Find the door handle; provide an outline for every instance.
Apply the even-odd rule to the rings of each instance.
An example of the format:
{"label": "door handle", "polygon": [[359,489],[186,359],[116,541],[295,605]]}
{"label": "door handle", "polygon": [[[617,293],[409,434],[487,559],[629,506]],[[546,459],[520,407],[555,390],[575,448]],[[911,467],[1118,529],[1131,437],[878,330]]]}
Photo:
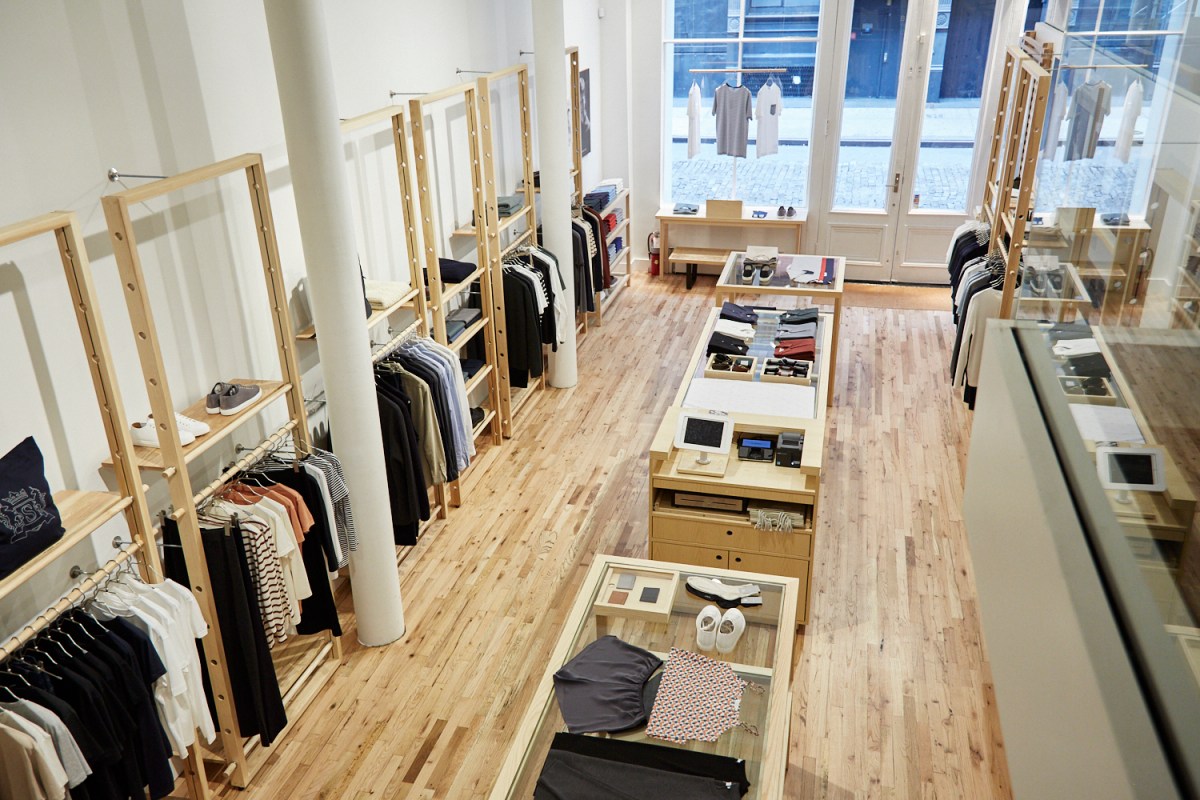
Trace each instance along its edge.
{"label": "door handle", "polygon": [[900,172],[895,173],[893,182],[891,186],[891,191],[896,194],[899,190],[900,184]]}

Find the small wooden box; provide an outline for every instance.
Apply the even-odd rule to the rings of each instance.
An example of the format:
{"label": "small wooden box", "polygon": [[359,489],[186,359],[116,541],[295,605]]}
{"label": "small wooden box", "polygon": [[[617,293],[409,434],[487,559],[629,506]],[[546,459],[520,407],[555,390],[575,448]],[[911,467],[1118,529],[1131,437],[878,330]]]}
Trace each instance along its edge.
{"label": "small wooden box", "polygon": [[813,380],[815,366],[814,362],[806,361],[802,361],[797,363],[803,363],[808,365],[807,377],[798,377],[794,376],[786,377],[778,375],[774,375],[762,374],[760,378],[761,382],[772,382],[785,383],[799,385],[811,385]]}
{"label": "small wooden box", "polygon": [[[646,620],[665,624],[669,623],[680,577],[678,572],[644,567],[614,566],[609,568],[593,606],[593,612],[598,616],[617,616]],[[634,576],[634,585],[627,589],[619,589],[617,585],[621,576],[626,574]],[[654,602],[643,602],[641,597],[645,589],[658,590]]]}
{"label": "small wooden box", "polygon": [[731,379],[748,381],[753,380],[758,363],[757,358],[748,356],[730,356],[735,363],[741,362],[748,364],[748,370],[744,372],[729,370],[718,370],[713,368],[713,360],[718,354],[710,355],[704,371],[704,377],[709,378]]}
{"label": "small wooden box", "polygon": [[743,202],[739,200],[721,200],[711,199],[706,201],[706,217],[725,219],[741,219],[743,216]]}
{"label": "small wooden box", "polygon": [[1098,379],[1103,382],[1104,394],[1086,394],[1081,390],[1080,385],[1084,379],[1078,377],[1058,375],[1061,387],[1069,402],[1074,403],[1112,406],[1116,404],[1117,399],[1111,382],[1105,378]]}

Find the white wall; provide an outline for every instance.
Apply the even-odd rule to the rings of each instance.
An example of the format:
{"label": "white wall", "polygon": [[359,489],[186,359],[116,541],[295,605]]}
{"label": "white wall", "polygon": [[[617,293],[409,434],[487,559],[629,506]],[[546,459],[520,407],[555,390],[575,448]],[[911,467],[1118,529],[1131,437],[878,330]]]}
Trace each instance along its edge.
{"label": "white wall", "polygon": [[[17,0],[0,5],[0,160],[6,165],[0,199],[0,224],[8,224],[55,209],[77,210],[81,218],[129,416],[142,416],[149,410],[99,200],[111,188],[104,176],[110,166],[126,172],[169,175],[246,152],[262,152],[266,163],[283,269],[298,326],[308,318],[303,298],[304,268],[262,5],[226,0],[97,4],[50,0]],[[176,405],[180,410],[203,395],[214,381],[238,377],[274,377],[278,371],[245,182],[238,176],[132,209]],[[32,433],[47,456],[48,479],[54,488],[102,489],[112,478],[98,467],[107,449],[52,237],[0,250],[0,366],[8,391],[0,392],[0,454]],[[493,70],[516,61],[502,7],[485,0],[453,0],[431,3],[340,0],[327,6],[342,117],[353,116],[388,104],[388,91],[433,91],[456,81],[454,68]],[[347,146],[347,167],[361,215],[364,262],[373,277],[403,276],[403,236],[390,140],[385,127],[356,136]],[[68,589],[71,564],[91,569],[111,555],[107,541],[126,530],[118,520],[0,605],[0,636],[13,631]],[[321,387],[315,347],[303,344],[299,352],[308,395]],[[232,444],[195,466],[196,480],[212,475],[232,453]],[[151,492],[152,508],[167,503],[161,492]],[[245,431],[243,442],[258,438],[261,429]]]}

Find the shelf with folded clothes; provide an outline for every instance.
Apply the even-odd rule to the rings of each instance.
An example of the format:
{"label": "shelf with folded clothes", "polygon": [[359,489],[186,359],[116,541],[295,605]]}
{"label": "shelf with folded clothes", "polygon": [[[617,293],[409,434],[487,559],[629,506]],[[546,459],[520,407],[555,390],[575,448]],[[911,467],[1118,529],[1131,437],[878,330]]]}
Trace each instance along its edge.
{"label": "shelf with folded clothes", "polygon": [[612,244],[615,239],[625,230],[629,227],[629,220],[625,219],[619,223],[606,235],[605,244]]}
{"label": "shelf with folded clothes", "polygon": [[[518,223],[526,219],[532,210],[532,206],[524,205],[507,215],[499,214],[500,223],[499,232],[503,233]],[[455,229],[451,235],[462,237],[476,237],[477,229],[475,223],[471,222]]]}
{"label": "shelf with folded clothes", "polygon": [[618,191],[612,201],[602,209],[598,211],[599,215],[603,218],[613,213],[619,208],[625,208],[624,202],[629,195],[629,188],[623,188]]}
{"label": "shelf with folded clothes", "polygon": [[[413,307],[416,299],[421,290],[417,288],[411,288],[396,300],[386,307],[377,307],[372,304],[372,314],[366,318],[366,327],[371,328],[386,321],[395,313],[403,309]],[[300,340],[311,340],[317,337],[315,325],[309,325],[296,334],[296,338]]]}
{"label": "shelf with folded clothes", "polygon": [[473,338],[487,327],[491,321],[489,317],[482,316],[466,328],[458,335],[450,339],[447,345],[451,350],[459,351]]}

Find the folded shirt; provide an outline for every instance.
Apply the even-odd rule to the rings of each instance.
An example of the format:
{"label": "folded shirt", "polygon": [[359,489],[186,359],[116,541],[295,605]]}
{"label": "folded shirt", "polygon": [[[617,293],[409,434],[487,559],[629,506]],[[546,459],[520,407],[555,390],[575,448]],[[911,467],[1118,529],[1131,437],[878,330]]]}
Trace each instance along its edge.
{"label": "folded shirt", "polygon": [[441,279],[444,283],[458,283],[463,281],[476,270],[476,266],[468,262],[463,262],[445,258],[439,258],[439,272]]}
{"label": "folded shirt", "polygon": [[805,325],[781,327],[776,331],[776,339],[781,340],[807,338],[815,338],[816,330],[816,323],[810,323]]}
{"label": "folded shirt", "polygon": [[755,329],[753,325],[746,323],[736,322],[725,319],[718,319],[714,327],[715,331],[749,343],[754,339],[755,333]]}
{"label": "folded shirt", "polygon": [[775,357],[780,358],[784,357],[805,360],[815,360],[815,339],[795,339],[785,341],[777,345],[774,352]]}
{"label": "folded shirt", "polygon": [[410,290],[407,285],[395,282],[370,280],[366,279],[364,283],[364,289],[367,299],[373,308],[380,309],[388,307],[398,302]]}
{"label": "folded shirt", "polygon": [[467,325],[458,320],[446,319],[446,323],[447,341],[453,341],[459,337],[466,329]]}
{"label": "folded shirt", "polygon": [[460,364],[464,379],[468,380],[476,374],[486,365],[482,359],[466,358],[460,360]]}
{"label": "folded shirt", "polygon": [[726,301],[722,305],[720,315],[720,319],[743,323],[754,324],[758,323],[758,314],[748,307]]}
{"label": "folded shirt", "polygon": [[1064,340],[1054,344],[1052,349],[1054,354],[1061,357],[1078,356],[1092,354],[1101,352],[1095,338],[1083,338],[1074,340]]}
{"label": "folded shirt", "polygon": [[800,324],[812,322],[816,322],[819,316],[819,310],[813,307],[808,307],[801,309],[795,309],[784,312],[779,319],[780,324]]}
{"label": "folded shirt", "polygon": [[711,355],[715,353],[722,353],[730,355],[745,355],[750,347],[743,341],[718,332],[713,332],[708,343],[707,351],[707,355]]}
{"label": "folded shirt", "polygon": [[694,215],[698,213],[698,206],[693,204],[677,203],[674,207],[673,212],[674,214],[683,215]]}
{"label": "folded shirt", "polygon": [[447,317],[447,322],[461,322],[466,328],[478,321],[482,315],[482,311],[477,308],[463,307],[451,312]]}

